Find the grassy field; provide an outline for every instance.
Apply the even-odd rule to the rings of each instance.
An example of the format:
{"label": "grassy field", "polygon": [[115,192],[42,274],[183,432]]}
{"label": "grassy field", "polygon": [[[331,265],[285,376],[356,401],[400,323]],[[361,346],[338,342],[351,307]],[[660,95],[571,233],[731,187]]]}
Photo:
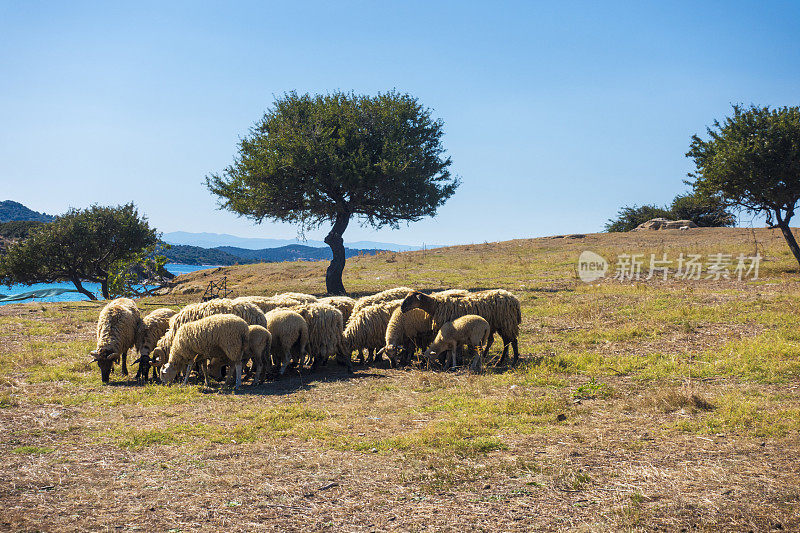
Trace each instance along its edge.
{"label": "grassy field", "polygon": [[[21,304],[0,306],[0,490],[1,530],[319,530],[346,531],[401,530],[747,531],[800,530],[800,273],[778,230],[698,229],[693,230],[533,239],[353,258],[345,270],[345,286],[357,296],[400,285],[423,289],[460,288],[504,288],[516,293],[523,305],[520,366],[479,375],[357,366],[353,377],[334,366],[235,392],[224,387],[136,385],[113,373],[111,386],[103,386],[88,356],[101,303]],[[665,254],[762,254],[758,279],[602,281],[588,285],[577,279],[575,263],[582,250],[593,250],[612,261],[621,253]],[[325,263],[286,263],[229,267],[184,275],[172,293],[138,302],[142,309],[195,302],[209,280],[225,277],[238,295],[298,291],[322,294]]]}

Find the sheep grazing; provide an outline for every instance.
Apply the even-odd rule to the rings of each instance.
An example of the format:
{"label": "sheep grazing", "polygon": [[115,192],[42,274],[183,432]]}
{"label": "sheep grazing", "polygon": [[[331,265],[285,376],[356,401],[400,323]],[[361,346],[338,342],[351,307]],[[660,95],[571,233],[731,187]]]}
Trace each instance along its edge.
{"label": "sheep grazing", "polygon": [[354,349],[358,351],[360,362],[364,364],[363,350],[368,350],[367,362],[371,362],[376,358],[380,362],[382,352],[378,351],[384,346],[387,328],[393,312],[400,306],[402,300],[396,300],[375,304],[365,307],[353,312],[344,331],[342,346],[347,360]]}
{"label": "sheep grazing", "polygon": [[265,313],[274,309],[281,308],[287,308],[302,304],[302,301],[290,298],[286,298],[279,296],[243,296],[232,300],[235,302],[246,302],[254,304],[259,307],[261,311]]}
{"label": "sheep grazing", "polygon": [[366,296],[358,299],[352,311],[353,314],[367,306],[405,298],[412,291],[414,290],[406,287],[399,287],[397,288],[389,289],[370,296]]}
{"label": "sheep grazing", "polygon": [[352,298],[345,296],[330,296],[328,297],[320,298],[318,302],[330,305],[338,309],[342,313],[344,322],[346,324],[353,311],[356,301]]}
{"label": "sheep grazing", "polygon": [[[341,345],[343,332],[343,315],[337,308],[327,304],[316,302],[293,307],[292,310],[300,314],[305,320],[308,325],[308,351],[313,359],[313,367],[316,368],[320,362],[325,364],[330,356],[336,355]],[[349,358],[345,363],[351,371],[351,365]]]}
{"label": "sheep grazing", "polygon": [[309,338],[309,330],[305,319],[297,312],[287,309],[276,309],[266,314],[267,328],[271,336],[271,352],[273,356],[273,365],[280,366],[279,375],[283,375],[294,356],[296,362],[300,362],[306,352]]}
{"label": "sheep grazing", "polygon": [[432,343],[427,350],[428,359],[429,363],[441,353],[449,351],[452,356],[451,369],[457,366],[456,354],[459,346],[466,345],[470,354],[474,355],[470,368],[477,373],[481,371],[488,347],[481,354],[480,349],[487,345],[491,329],[489,322],[481,316],[473,315],[466,315],[449,322],[443,324]]}
{"label": "sheep grazing", "polygon": [[402,362],[406,365],[418,347],[423,349],[433,340],[432,320],[431,316],[421,309],[413,309],[405,313],[398,307],[393,312],[387,326],[385,336],[385,346],[382,351],[387,355],[392,366],[397,366],[398,356],[402,355]]}
{"label": "sheep grazing", "polygon": [[509,347],[513,349],[513,364],[518,362],[518,338],[521,319],[521,307],[518,299],[510,292],[500,289],[495,289],[465,294],[446,290],[442,293],[427,295],[413,290],[403,301],[401,308],[404,313],[415,308],[423,309],[432,316],[434,332],[438,330],[443,324],[465,315],[474,314],[482,317],[490,323],[491,331],[488,346],[492,345],[494,332],[499,333],[504,343],[503,355],[497,364],[501,364],[507,359]]}
{"label": "sheep grazing", "polygon": [[108,383],[110,374],[113,364],[121,358],[122,374],[128,376],[128,371],[126,361],[128,350],[135,345],[136,334],[142,322],[139,310],[133,300],[126,298],[118,298],[108,303],[100,313],[96,329],[97,344],[96,349],[89,354],[100,368],[102,383]]}
{"label": "sheep grazing", "polygon": [[[168,362],[161,368],[160,375],[162,382],[169,383],[174,380],[179,370],[198,361],[202,362],[206,384],[210,384],[206,361],[220,352],[235,369],[235,388],[241,387],[242,357],[247,347],[250,331],[247,322],[240,317],[230,314],[215,314],[180,326],[175,334],[170,351]],[[188,381],[189,368],[187,368],[186,377]]]}
{"label": "sheep grazing", "polygon": [[[177,312],[168,308],[159,308],[152,311],[145,317],[137,330],[135,338],[135,348],[139,355],[138,361],[139,367],[137,374],[137,380],[147,381],[150,367],[150,360],[149,355],[156,346],[158,341],[168,331],[170,324],[170,320]],[[156,377],[154,368],[154,378]]]}
{"label": "sheep grazing", "polygon": [[286,293],[276,294],[275,298],[290,299],[296,300],[302,303],[310,303],[317,302],[318,298],[312,295],[303,293],[291,292],[284,292]]}
{"label": "sheep grazing", "polygon": [[237,301],[221,298],[188,305],[177,314],[170,319],[170,328],[167,332],[158,342],[156,347],[151,354],[151,364],[158,366],[165,364],[168,359],[173,338],[179,328],[183,325],[210,316],[220,314],[233,314],[243,319],[250,325],[258,325],[266,328],[266,319],[259,307],[251,303],[243,301]]}
{"label": "sheep grazing", "polygon": [[254,383],[261,383],[265,377],[268,359],[271,349],[271,335],[265,327],[258,325],[250,325],[249,327],[247,344],[245,350],[245,356],[249,357],[253,362],[254,370]]}

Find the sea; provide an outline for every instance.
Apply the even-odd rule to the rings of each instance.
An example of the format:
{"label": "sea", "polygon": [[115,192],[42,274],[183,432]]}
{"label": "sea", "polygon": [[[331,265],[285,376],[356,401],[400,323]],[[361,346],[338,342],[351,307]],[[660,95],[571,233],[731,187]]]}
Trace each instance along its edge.
{"label": "sea", "polygon": [[[75,289],[74,285],[70,282],[57,282],[55,283],[40,283],[29,285],[14,284],[10,286],[0,285],[0,294],[7,295],[12,295],[35,290],[55,288],[62,288]],[[15,303],[46,302],[81,301],[88,300],[88,296],[75,292],[70,292],[50,297],[24,300],[19,302],[8,302],[4,303],[0,302],[0,306]],[[217,268],[217,265],[196,265],[176,264],[168,263],[165,266],[168,271],[176,276],[192,272],[199,270]],[[100,284],[92,282],[84,282],[82,286],[96,295],[98,299],[102,299]]]}

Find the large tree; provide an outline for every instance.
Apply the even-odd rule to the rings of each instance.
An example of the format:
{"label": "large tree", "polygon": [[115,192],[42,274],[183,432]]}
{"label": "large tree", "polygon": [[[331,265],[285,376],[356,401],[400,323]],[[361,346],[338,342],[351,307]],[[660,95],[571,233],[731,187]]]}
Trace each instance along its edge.
{"label": "large tree", "polygon": [[694,134],[687,157],[694,159],[697,170],[690,174],[695,191],[702,195],[719,197],[729,205],[738,207],[751,213],[765,215],[769,226],[779,226],[796,260],[800,263],[800,249],[789,225],[800,197],[800,107],[771,108],[752,106],[745,108],[735,104],[732,115],[721,123],[715,120],[712,127],[707,128],[707,141]]}
{"label": "large tree", "polygon": [[93,300],[97,299],[95,295],[82,286],[83,281],[100,282],[103,298],[109,298],[109,284],[116,270],[124,268],[127,262],[141,260],[142,253],[153,249],[159,243],[158,232],[149,226],[146,218],[140,217],[135,206],[131,203],[126,205],[114,207],[93,206],[84,210],[73,209],[58,217],[53,222],[32,230],[26,238],[10,246],[5,254],[0,257],[0,284],[20,283],[25,284],[71,281],[78,291]]}
{"label": "large tree", "polygon": [[345,294],[341,276],[345,265],[343,234],[353,217],[377,229],[386,226],[397,228],[400,222],[412,222],[431,215],[453,194],[460,182],[448,170],[451,162],[442,145],[443,121],[432,119],[431,112],[412,96],[391,91],[373,97],[340,92],[322,95],[288,93],[278,99],[240,143],[236,160],[220,174],[211,174],[207,179],[207,187],[221,198],[222,207],[259,222],[268,219],[298,224],[301,232],[331,223],[331,229],[324,240],[331,248],[333,257],[326,274],[326,287],[329,294]]}

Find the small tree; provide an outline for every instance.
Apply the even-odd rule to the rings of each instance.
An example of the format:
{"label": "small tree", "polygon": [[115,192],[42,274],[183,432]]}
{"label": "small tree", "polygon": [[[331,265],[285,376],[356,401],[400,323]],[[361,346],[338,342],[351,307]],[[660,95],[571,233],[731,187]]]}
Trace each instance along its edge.
{"label": "small tree", "polygon": [[726,204],[718,195],[712,196],[700,196],[696,192],[675,196],[669,210],[670,218],[676,220],[690,220],[701,227],[730,227],[734,225],[736,220]]}
{"label": "small tree", "polygon": [[769,108],[752,106],[746,109],[735,104],[732,117],[725,118],[723,124],[715,120],[712,127],[707,128],[708,141],[694,134],[687,157],[694,159],[697,170],[688,175],[694,179],[692,185],[699,194],[708,197],[718,195],[727,205],[736,206],[754,214],[765,214],[768,225],[780,228],[795,258],[800,264],[800,250],[789,225],[800,197],[800,107]]}
{"label": "small tree", "polygon": [[140,217],[134,205],[130,203],[123,206],[111,207],[93,206],[84,210],[72,209],[52,222],[32,231],[27,238],[10,246],[5,254],[0,257],[0,284],[20,283],[24,284],[47,283],[64,280],[71,281],[79,292],[93,300],[97,297],[82,286],[83,281],[100,282],[103,298],[109,298],[109,277],[114,269],[120,269],[123,263],[135,260],[141,252],[155,246],[159,241],[157,231],[150,227],[145,217]]}
{"label": "small tree", "polygon": [[623,232],[632,230],[641,224],[655,218],[669,218],[671,213],[667,210],[653,205],[645,205],[641,206],[625,206],[620,209],[616,219],[610,219],[606,224],[604,229],[608,232]]}
{"label": "small tree", "polygon": [[453,194],[459,183],[447,170],[451,163],[442,146],[443,122],[432,118],[430,111],[409,95],[391,92],[372,97],[339,92],[326,95],[299,95],[293,92],[277,99],[272,107],[239,144],[239,153],[234,163],[220,174],[212,174],[206,179],[208,188],[222,199],[222,207],[259,222],[268,219],[299,224],[301,233],[329,222],[332,226],[324,240],[331,248],[333,257],[326,273],[326,287],[329,294],[345,294],[341,276],[345,265],[343,234],[353,216],[376,229],[387,225],[396,229],[401,221],[412,222],[431,215]]}

